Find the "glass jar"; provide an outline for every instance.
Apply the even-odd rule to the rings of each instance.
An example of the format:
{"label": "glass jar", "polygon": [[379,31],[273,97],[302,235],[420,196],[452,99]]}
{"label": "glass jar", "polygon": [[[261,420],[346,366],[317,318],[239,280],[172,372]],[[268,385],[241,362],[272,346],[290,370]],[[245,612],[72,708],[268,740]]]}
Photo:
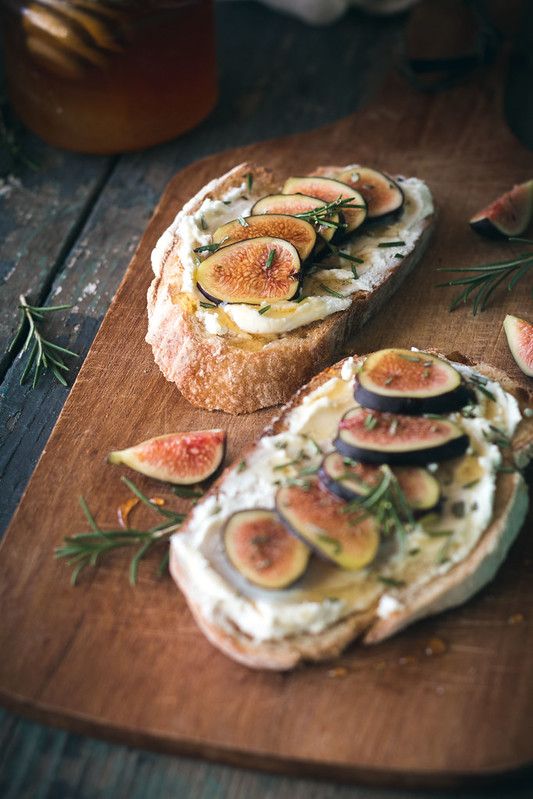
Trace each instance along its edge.
{"label": "glass jar", "polygon": [[217,97],[213,7],[212,0],[1,0],[4,53],[9,96],[16,112],[27,126],[52,145],[81,152],[107,154],[144,148],[170,139],[198,124],[213,108]]}

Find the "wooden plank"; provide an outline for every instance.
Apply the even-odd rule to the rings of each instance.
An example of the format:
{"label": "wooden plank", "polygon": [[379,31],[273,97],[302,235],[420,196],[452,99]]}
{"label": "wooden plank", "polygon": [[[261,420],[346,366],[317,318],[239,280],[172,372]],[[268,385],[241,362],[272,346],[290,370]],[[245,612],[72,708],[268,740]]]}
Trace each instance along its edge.
{"label": "wooden plank", "polygon": [[25,294],[35,303],[45,298],[55,274],[62,264],[83,225],[95,199],[108,177],[115,159],[89,157],[55,150],[29,135],[21,135],[22,145],[38,164],[36,171],[23,166],[4,180],[0,198],[0,239],[2,246],[0,261],[0,279],[2,283],[2,305],[0,311],[0,381],[14,357],[6,351],[18,324],[19,294]]}
{"label": "wooden plank", "polygon": [[[327,667],[308,668],[286,676],[248,672],[212,650],[197,630],[171,582],[156,583],[146,563],[137,590],[129,589],[116,559],[74,591],[67,586],[65,568],[51,559],[51,547],[79,523],[73,493],[81,489],[104,522],[124,495],[114,471],[100,466],[108,449],[170,429],[223,425],[229,430],[231,460],[266,422],[268,410],[243,419],[193,410],[159,375],[143,342],[144,296],[149,279],[148,260],[153,243],[181,203],[209,178],[245,157],[288,171],[303,171],[324,160],[352,161],[355,140],[359,159],[426,178],[434,190],[441,216],[437,239],[423,265],[356,342],[359,350],[393,343],[459,349],[472,356],[482,355],[517,375],[497,333],[506,309],[525,313],[524,294],[501,295],[481,319],[473,319],[466,308],[449,317],[445,309],[450,293],[435,287],[437,263],[465,264],[501,251],[501,246],[482,243],[464,224],[471,211],[533,166],[533,155],[522,150],[496,117],[493,74],[479,90],[467,85],[441,98],[398,92],[389,85],[387,101],[322,130],[211,157],[182,171],[170,185],[152,221],[74,387],[3,546],[1,562],[5,622],[0,634],[0,649],[7,653],[0,665],[0,681],[5,702],[88,732],[99,732],[133,742],[262,767],[370,780],[450,782],[512,771],[532,762],[532,742],[528,733],[533,701],[530,683],[533,591],[523,561],[531,556],[531,543],[523,536],[494,586],[463,609],[421,624],[376,649],[349,652],[342,660],[348,670],[347,679],[331,680]],[[443,658],[426,658],[425,643],[432,634],[443,638],[449,647]],[[522,625],[508,623],[516,612],[525,616]],[[54,502],[50,502],[50,475],[54,475]],[[442,126],[443,111],[456,125]]]}

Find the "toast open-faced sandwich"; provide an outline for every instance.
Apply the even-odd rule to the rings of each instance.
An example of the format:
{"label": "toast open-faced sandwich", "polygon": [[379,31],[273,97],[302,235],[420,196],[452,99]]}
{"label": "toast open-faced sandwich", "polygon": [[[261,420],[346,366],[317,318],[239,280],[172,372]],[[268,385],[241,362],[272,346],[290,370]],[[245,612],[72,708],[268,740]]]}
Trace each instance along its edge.
{"label": "toast open-faced sandwich", "polygon": [[392,178],[376,170],[355,165],[317,168],[311,177],[275,177],[268,170],[243,163],[221,177],[210,182],[187,203],[161,237],[151,256],[155,277],[148,292],[148,341],[162,372],[194,406],[242,414],[285,401],[315,373],[338,359],[350,336],[388,299],[419,260],[429,239],[434,215],[431,195],[425,183],[415,178]]}
{"label": "toast open-faced sandwich", "polygon": [[523,523],[528,505],[527,486],[519,470],[526,465],[533,450],[532,396],[494,368],[416,350],[388,349],[363,357],[352,356],[323,371],[297,393],[240,462],[228,468],[187,517],[182,530],[171,539],[170,569],[202,631],[215,646],[237,661],[254,668],[286,670],[303,661],[320,661],[336,656],[355,638],[368,645],[385,639],[416,620],[463,603],[494,576]]}

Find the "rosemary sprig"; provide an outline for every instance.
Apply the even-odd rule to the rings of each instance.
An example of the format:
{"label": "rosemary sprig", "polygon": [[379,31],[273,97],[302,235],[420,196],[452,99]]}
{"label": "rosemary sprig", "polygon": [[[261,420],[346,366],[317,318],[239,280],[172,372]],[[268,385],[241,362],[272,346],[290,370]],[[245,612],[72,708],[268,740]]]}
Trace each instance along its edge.
{"label": "rosemary sprig", "polygon": [[336,222],[327,218],[341,210],[346,209],[364,209],[364,205],[355,204],[353,198],[343,198],[340,195],[337,199],[318,207],[293,215],[299,218],[306,220],[317,225],[337,228],[341,227],[345,224],[340,221]]}
{"label": "rosemary sprig", "polygon": [[27,327],[27,334],[21,352],[22,356],[29,348],[29,355],[24,369],[20,379],[21,386],[33,370],[32,388],[36,387],[42,371],[48,369],[52,372],[55,378],[63,385],[67,385],[62,371],[69,371],[69,368],[64,361],[63,356],[79,357],[76,353],[58,345],[44,338],[37,323],[45,319],[47,314],[72,308],[72,305],[43,306],[35,306],[29,305],[23,294],[19,296],[20,324],[8,350],[10,353],[21,339]]}
{"label": "rosemary sprig", "polygon": [[348,503],[344,510],[348,513],[369,513],[374,516],[381,530],[385,536],[394,534],[397,538],[399,546],[403,550],[406,544],[407,532],[415,523],[414,517],[396,477],[388,466],[381,466],[382,478],[364,497],[360,497]]}
{"label": "rosemary sprig", "polygon": [[[69,536],[65,536],[63,544],[55,549],[55,558],[64,558],[73,569],[70,584],[75,585],[82,571],[88,566],[96,567],[100,559],[114,550],[135,547],[137,548],[130,561],[129,580],[132,585],[136,584],[140,562],[155,545],[168,541],[169,536],[180,527],[186,515],[160,507],[152,501],[128,479],[123,476],[122,480],[137,498],[144,504],[165,518],[165,522],[151,527],[144,531],[129,528],[121,529],[103,530],[97,523],[84,498],[80,496],[80,505],[92,532],[79,533]],[[162,574],[168,561],[168,552],[161,561],[158,571]]]}
{"label": "rosemary sprig", "polygon": [[[508,291],[512,291],[520,281],[533,266],[533,251],[522,253],[509,259],[465,268],[441,268],[436,271],[463,273],[465,276],[444,283],[436,284],[440,287],[447,286],[460,286],[464,287],[452,301],[448,309],[452,311],[462,304],[466,305],[471,299],[473,316],[486,309],[490,298],[499,285],[507,281]],[[518,242],[533,245],[533,240],[516,237],[510,237],[509,242]]]}

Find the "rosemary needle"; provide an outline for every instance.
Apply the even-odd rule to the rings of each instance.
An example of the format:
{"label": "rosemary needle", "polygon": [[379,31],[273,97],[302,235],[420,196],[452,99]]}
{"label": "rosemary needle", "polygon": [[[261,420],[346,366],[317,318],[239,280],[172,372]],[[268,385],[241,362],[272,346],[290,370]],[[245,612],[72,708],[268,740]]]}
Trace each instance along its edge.
{"label": "rosemary needle", "polygon": [[42,371],[49,369],[57,380],[63,385],[67,385],[62,371],[69,371],[69,367],[65,364],[63,356],[79,357],[76,353],[45,339],[40,330],[38,323],[44,320],[48,314],[69,309],[72,305],[42,306],[33,306],[29,304],[24,296],[20,295],[19,299],[20,319],[19,327],[7,351],[11,352],[20,340],[27,326],[27,334],[21,352],[21,356],[29,350],[29,354],[20,379],[20,384],[24,383],[33,370],[32,388],[36,387]]}

